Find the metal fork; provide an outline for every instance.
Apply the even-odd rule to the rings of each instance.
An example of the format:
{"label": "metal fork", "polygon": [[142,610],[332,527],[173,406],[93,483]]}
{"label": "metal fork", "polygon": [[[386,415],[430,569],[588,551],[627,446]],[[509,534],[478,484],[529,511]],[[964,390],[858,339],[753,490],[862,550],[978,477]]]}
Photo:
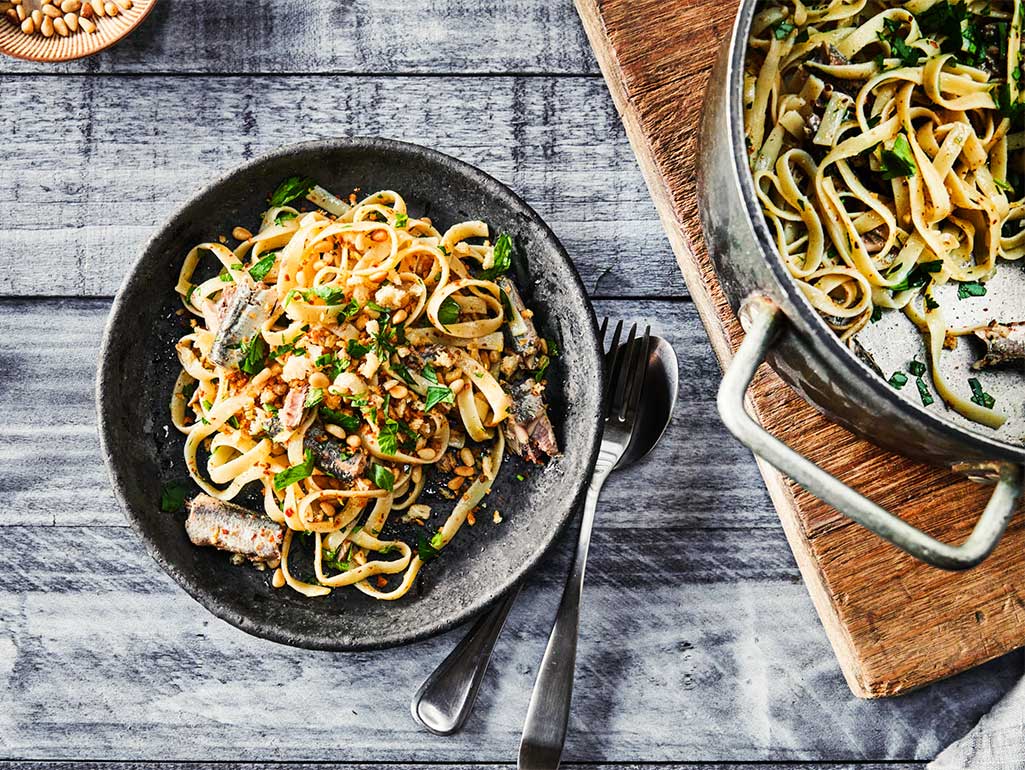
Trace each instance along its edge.
{"label": "metal fork", "polygon": [[[567,581],[554,625],[534,686],[521,740],[518,763],[519,770],[554,770],[558,768],[566,737],[571,701],[585,567],[594,517],[600,493],[607,478],[628,447],[634,429],[647,366],[650,327],[645,327],[642,340],[636,339],[637,324],[632,325],[626,343],[619,345],[623,324],[621,320],[617,325],[605,359],[605,368],[610,376],[603,406],[604,428],[599,455],[587,494],[573,567]],[[607,317],[601,327],[603,344],[608,324]]]}

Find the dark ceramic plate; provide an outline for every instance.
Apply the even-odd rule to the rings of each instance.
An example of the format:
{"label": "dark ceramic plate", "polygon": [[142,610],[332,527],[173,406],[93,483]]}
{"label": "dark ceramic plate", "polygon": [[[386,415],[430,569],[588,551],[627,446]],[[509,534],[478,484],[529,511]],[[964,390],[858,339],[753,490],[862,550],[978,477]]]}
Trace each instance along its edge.
{"label": "dark ceramic plate", "polygon": [[[381,139],[341,139],[290,146],[239,168],[211,184],[176,212],[147,246],[120,289],[107,324],[98,373],[97,396],[101,443],[116,495],[153,557],[182,587],[215,615],[250,633],[287,644],[319,649],[362,650],[398,645],[443,632],[478,613],[516,583],[536,563],[572,515],[584,493],[598,448],[600,431],[601,353],[593,314],[582,285],[563,247],[542,220],[512,191],[483,172],[443,154],[411,144]],[[173,343],[183,334],[174,287],[182,259],[193,245],[230,233],[237,224],[255,228],[271,191],[286,177],[296,174],[308,176],[342,196],[358,186],[365,192],[389,188],[403,194],[413,215],[431,216],[440,230],[465,219],[483,219],[496,232],[510,232],[516,245],[516,281],[529,306],[536,311],[541,333],[558,341],[560,352],[549,371],[551,414],[563,455],[542,468],[525,468],[518,459],[507,461],[475,527],[464,526],[442,556],[427,565],[415,589],[401,601],[378,602],[351,588],[336,589],[329,597],[308,599],[288,589],[274,590],[269,583],[270,573],[231,565],[227,553],[191,545],[183,528],[184,515],[160,511],[161,484],[187,476],[181,454],[184,439],[169,424],[168,401],[178,369]],[[498,509],[505,521],[495,526],[491,510]]]}

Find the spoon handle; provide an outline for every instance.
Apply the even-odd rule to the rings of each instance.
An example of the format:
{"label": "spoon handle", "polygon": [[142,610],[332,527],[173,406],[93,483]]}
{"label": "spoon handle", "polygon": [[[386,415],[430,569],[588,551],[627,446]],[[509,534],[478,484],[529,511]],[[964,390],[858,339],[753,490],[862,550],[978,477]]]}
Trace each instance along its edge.
{"label": "spoon handle", "polygon": [[470,631],[432,673],[426,679],[414,695],[411,704],[411,712],[414,719],[435,735],[449,735],[461,729],[471,711],[488,666],[496,642],[520,590],[518,585],[476,622]]}
{"label": "spoon handle", "polygon": [[521,739],[518,762],[518,770],[557,770],[566,738],[572,693],[579,626],[580,608],[586,563],[594,516],[602,487],[622,453],[622,449],[609,450],[604,441],[586,497],[581,526],[573,566],[567,581],[547,647],[536,678]]}

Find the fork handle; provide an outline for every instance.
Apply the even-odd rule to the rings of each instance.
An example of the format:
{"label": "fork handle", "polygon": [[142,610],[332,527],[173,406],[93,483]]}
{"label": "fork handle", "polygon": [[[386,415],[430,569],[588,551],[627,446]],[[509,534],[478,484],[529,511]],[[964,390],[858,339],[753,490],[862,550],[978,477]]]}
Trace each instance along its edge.
{"label": "fork handle", "polygon": [[608,476],[622,455],[623,450],[603,440],[593,475],[587,492],[575,556],[544,656],[541,662],[528,709],[520,745],[518,770],[554,770],[558,768],[566,737],[572,693],[579,624],[580,608],[586,562],[594,517],[600,493]]}

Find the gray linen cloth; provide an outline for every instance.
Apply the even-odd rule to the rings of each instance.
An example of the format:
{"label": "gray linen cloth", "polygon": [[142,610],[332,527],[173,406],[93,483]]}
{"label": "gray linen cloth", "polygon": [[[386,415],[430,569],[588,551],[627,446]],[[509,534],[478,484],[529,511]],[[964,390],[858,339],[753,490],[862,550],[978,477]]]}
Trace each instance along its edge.
{"label": "gray linen cloth", "polygon": [[929,770],[1025,770],[1025,678],[1023,678],[990,710],[968,734],[945,750],[928,766]]}

